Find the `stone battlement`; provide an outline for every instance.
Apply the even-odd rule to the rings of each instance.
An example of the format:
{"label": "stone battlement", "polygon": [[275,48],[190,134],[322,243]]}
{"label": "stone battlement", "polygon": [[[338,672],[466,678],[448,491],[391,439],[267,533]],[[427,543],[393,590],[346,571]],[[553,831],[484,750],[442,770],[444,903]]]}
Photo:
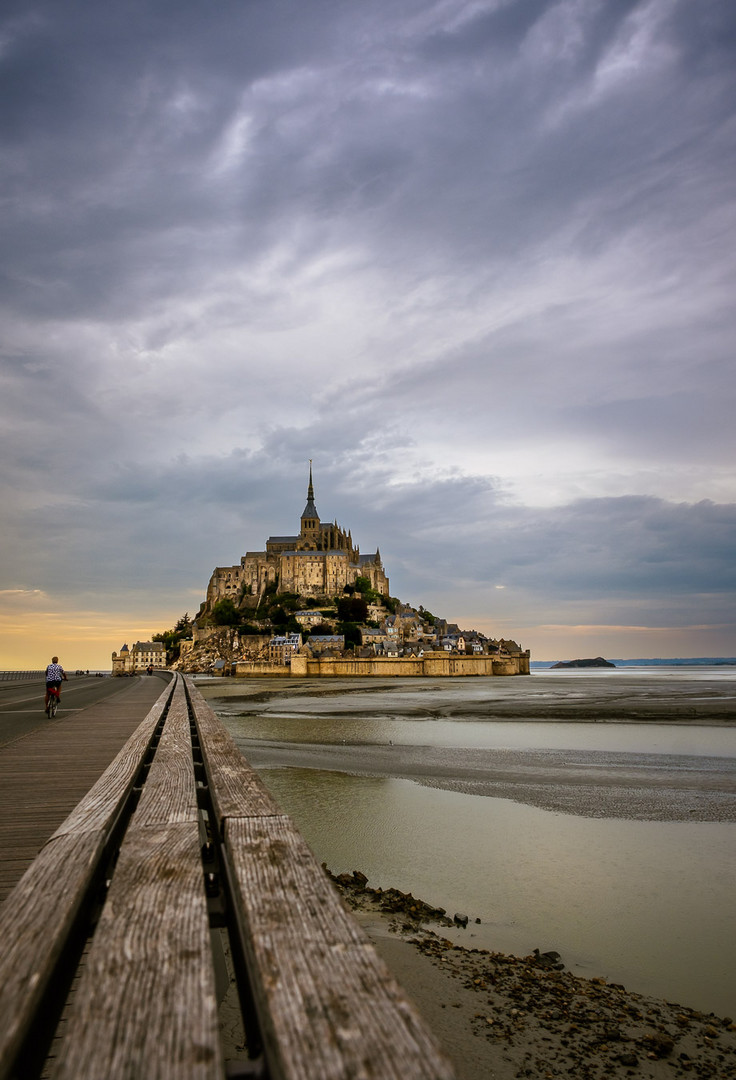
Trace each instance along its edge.
{"label": "stone battlement", "polygon": [[484,655],[463,656],[437,652],[426,653],[423,657],[378,657],[361,659],[343,658],[311,658],[306,655],[295,655],[289,665],[276,665],[253,662],[240,662],[235,665],[235,676],[241,678],[265,676],[275,677],[286,676],[297,678],[310,677],[451,677],[474,676],[511,676],[529,674],[529,650],[500,657]]}

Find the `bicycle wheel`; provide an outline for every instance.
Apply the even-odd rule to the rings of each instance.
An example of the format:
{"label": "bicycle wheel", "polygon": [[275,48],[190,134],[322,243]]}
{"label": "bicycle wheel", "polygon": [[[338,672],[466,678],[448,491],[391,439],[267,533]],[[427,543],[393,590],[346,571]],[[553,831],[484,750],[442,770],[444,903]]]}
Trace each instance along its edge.
{"label": "bicycle wheel", "polygon": [[49,711],[48,709],[49,718],[54,718],[58,707],[58,700],[56,696],[52,696],[49,703]]}

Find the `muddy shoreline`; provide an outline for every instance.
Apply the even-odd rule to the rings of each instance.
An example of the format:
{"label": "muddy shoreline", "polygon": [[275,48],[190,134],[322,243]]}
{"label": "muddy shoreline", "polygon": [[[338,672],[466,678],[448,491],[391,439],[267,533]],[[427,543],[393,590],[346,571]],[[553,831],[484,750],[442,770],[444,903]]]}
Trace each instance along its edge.
{"label": "muddy shoreline", "polygon": [[458,1080],[515,1080],[520,1077],[569,1077],[575,1080],[634,1077],[649,1080],[677,1077],[709,1077],[720,1080],[736,1076],[736,1027],[733,1020],[631,992],[604,979],[586,979],[564,970],[564,959],[538,950],[538,955],[519,957],[458,945],[443,936],[443,927],[458,924],[453,917],[395,889],[371,889],[363,874],[330,876],[346,903],[391,970],[422,1013],[455,1066]]}

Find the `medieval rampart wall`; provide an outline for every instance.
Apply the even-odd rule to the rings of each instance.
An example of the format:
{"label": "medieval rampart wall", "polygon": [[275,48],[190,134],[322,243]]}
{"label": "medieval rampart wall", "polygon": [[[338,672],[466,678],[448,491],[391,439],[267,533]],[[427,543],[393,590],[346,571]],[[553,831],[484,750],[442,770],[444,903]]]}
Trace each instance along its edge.
{"label": "medieval rampart wall", "polygon": [[235,666],[235,676],[239,678],[258,677],[290,677],[292,673],[288,665],[280,665],[266,662],[250,661],[238,661]]}
{"label": "medieval rampart wall", "polygon": [[478,676],[493,677],[523,675],[529,675],[529,651],[500,658],[489,656],[465,656],[449,654],[431,653],[421,657],[382,657],[355,659],[345,658],[312,658],[304,654],[293,656],[289,666],[257,661],[238,661],[235,666],[235,674],[237,678],[260,677],[312,677],[316,678],[331,677],[457,677]]}

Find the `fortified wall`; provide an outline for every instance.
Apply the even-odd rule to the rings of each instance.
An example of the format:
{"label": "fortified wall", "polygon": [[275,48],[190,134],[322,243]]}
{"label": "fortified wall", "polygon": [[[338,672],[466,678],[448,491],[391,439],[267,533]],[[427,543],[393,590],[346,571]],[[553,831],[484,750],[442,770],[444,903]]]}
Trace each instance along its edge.
{"label": "fortified wall", "polygon": [[294,655],[289,665],[277,665],[255,662],[240,662],[233,666],[235,677],[250,677],[259,676],[299,678],[304,677],[355,677],[368,676],[395,677],[516,676],[530,673],[530,652],[526,651],[499,658],[486,655],[465,656],[448,654],[444,652],[430,652],[421,657],[378,657],[359,659],[337,658],[312,658],[303,654]]}

